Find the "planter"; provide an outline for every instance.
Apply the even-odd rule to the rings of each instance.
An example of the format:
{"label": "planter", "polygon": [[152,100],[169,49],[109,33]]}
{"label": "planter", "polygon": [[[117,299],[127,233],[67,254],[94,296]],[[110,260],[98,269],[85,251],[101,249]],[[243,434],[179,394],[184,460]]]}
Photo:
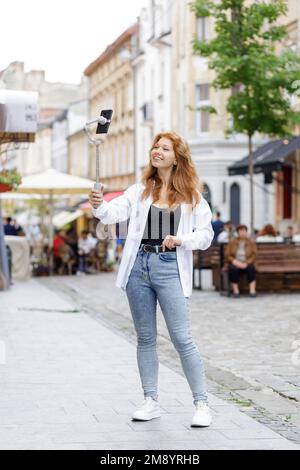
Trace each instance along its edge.
{"label": "planter", "polygon": [[6,184],[0,182],[0,193],[11,191],[12,191],[13,188],[11,188],[13,187]]}
{"label": "planter", "polygon": [[5,192],[12,191],[18,188],[22,181],[22,177],[21,176],[17,171],[18,170],[14,169],[7,170],[4,169],[0,171],[0,193]]}

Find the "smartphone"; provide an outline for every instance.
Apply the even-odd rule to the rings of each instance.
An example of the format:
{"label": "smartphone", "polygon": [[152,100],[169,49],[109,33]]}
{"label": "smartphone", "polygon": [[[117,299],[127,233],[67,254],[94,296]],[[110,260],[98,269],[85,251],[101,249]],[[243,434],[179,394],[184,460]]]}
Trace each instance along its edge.
{"label": "smartphone", "polygon": [[[107,124],[102,125],[99,123],[98,123],[96,131],[96,134],[103,134],[107,133],[109,128],[110,122],[105,123]],[[111,120],[113,112],[111,109],[107,109],[109,110],[102,110],[101,112],[101,116],[105,117],[107,119]]]}

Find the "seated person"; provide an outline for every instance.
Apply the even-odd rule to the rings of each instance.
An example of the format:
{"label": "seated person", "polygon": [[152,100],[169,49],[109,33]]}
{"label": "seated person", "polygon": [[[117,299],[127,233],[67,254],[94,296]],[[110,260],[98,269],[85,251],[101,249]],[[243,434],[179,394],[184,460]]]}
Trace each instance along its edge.
{"label": "seated person", "polygon": [[288,226],[287,228],[286,235],[284,237],[284,242],[288,244],[293,243],[294,231],[294,227],[292,226]]}
{"label": "seated person", "polygon": [[228,268],[229,280],[232,285],[234,297],[239,297],[239,278],[241,273],[246,273],[249,284],[250,294],[251,298],[256,296],[256,273],[255,269],[256,253],[256,244],[248,237],[247,226],[242,224],[236,226],[237,237],[229,241],[227,253],[227,260],[229,264]]}
{"label": "seated person", "polygon": [[77,273],[78,274],[87,272],[86,271],[86,259],[95,247],[97,240],[89,234],[89,232],[85,230],[83,230],[80,237],[78,241],[78,247],[79,269]]}
{"label": "seated person", "polygon": [[283,242],[283,237],[277,234],[275,228],[270,224],[268,224],[264,226],[262,230],[258,232],[258,235],[256,239],[256,242],[260,243],[261,242]]}
{"label": "seated person", "polygon": [[293,236],[293,243],[298,243],[296,244],[300,243],[300,233],[295,233]]}
{"label": "seated person", "polygon": [[228,221],[224,223],[223,229],[220,233],[217,238],[217,242],[220,243],[228,243],[229,241],[233,236],[233,226],[231,222],[232,221]]}
{"label": "seated person", "polygon": [[106,271],[106,265],[107,249],[108,243],[107,239],[101,240],[102,239],[98,240],[98,241],[94,250],[94,262],[96,269],[98,272],[102,271]]}
{"label": "seated person", "polygon": [[55,236],[53,242],[53,256],[54,268],[55,272],[59,272],[62,262],[60,254],[60,247],[65,244],[66,240],[66,235],[65,231],[61,230],[56,230]]}
{"label": "seated person", "polygon": [[59,248],[59,254],[61,261],[60,268],[59,266],[58,273],[63,275],[66,269],[67,273],[67,274],[71,275],[72,273],[72,266],[75,264],[76,260],[75,255],[72,249],[68,244],[69,243],[63,243]]}

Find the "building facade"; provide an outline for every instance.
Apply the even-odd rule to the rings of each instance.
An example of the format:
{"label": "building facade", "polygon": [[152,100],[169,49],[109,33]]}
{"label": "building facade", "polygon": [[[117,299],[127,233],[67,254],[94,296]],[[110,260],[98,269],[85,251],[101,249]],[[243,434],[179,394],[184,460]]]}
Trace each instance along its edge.
{"label": "building facade", "polygon": [[[205,188],[205,196],[214,212],[220,211],[223,220],[230,220],[235,224],[243,222],[249,225],[250,221],[250,185],[248,176],[240,176],[232,177],[228,175],[228,166],[248,154],[248,145],[246,136],[236,135],[225,139],[225,128],[230,125],[230,119],[226,111],[226,102],[230,92],[213,89],[214,72],[208,68],[208,60],[193,52],[192,42],[194,37],[204,40],[212,39],[214,32],[214,23],[211,17],[196,18],[195,13],[191,10],[188,0],[176,0],[173,18],[173,37],[172,77],[177,77],[172,88],[173,118],[173,128],[183,135],[189,143],[199,176]],[[274,207],[274,188],[265,185],[262,175],[255,175],[254,180],[255,227],[259,228],[267,222],[273,221]],[[217,114],[210,114],[204,110],[199,109],[204,106],[212,106],[217,110]],[[254,140],[254,149],[265,141],[257,136]]]}
{"label": "building facade", "polygon": [[[298,148],[287,157],[286,162],[281,171],[273,174],[275,182],[275,209],[275,223],[281,231],[285,230],[287,226],[292,225],[298,231],[300,231],[300,148]],[[288,33],[288,37],[284,44],[280,45],[293,49],[292,50],[300,52],[300,2],[296,0],[287,0],[288,11],[286,16],[282,17],[280,21],[287,29]],[[295,84],[295,94],[291,97],[294,108],[300,111],[300,85]],[[296,126],[294,130],[294,135],[300,135],[300,126]]]}
{"label": "building facade", "polygon": [[139,29],[138,50],[136,62],[136,69],[137,79],[136,83],[137,89],[136,93],[137,97],[136,116],[136,144],[138,160],[138,178],[149,161],[149,152],[153,138],[158,132],[172,130],[172,115],[173,109],[171,96],[172,92],[172,66],[171,62],[172,58],[172,22],[174,3],[164,0],[157,1],[149,0],[147,7],[142,10],[139,19]]}
{"label": "building facade", "polygon": [[35,143],[23,145],[19,148],[9,153],[10,159],[9,165],[12,167],[17,167],[23,176],[31,174],[37,173],[51,167],[55,168],[61,171],[67,171],[68,165],[68,156],[67,139],[68,135],[67,110],[70,104],[86,97],[86,83],[84,79],[80,84],[72,84],[56,82],[48,82],[45,78],[45,71],[41,70],[33,70],[25,72],[24,62],[13,62],[5,69],[0,72],[0,87],[3,88],[16,90],[37,91],[39,95],[38,108],[39,106],[39,116],[38,129],[36,136]]}
{"label": "building facade", "polygon": [[[88,85],[89,119],[96,118],[103,109],[113,109],[113,117],[108,134],[103,135],[103,143],[100,148],[100,180],[104,186],[106,191],[122,190],[135,182],[134,128],[133,73],[131,59],[137,38],[138,25],[134,24],[124,32],[94,61],[83,71],[88,78]],[[94,179],[96,166],[95,148],[90,145],[90,177]]]}

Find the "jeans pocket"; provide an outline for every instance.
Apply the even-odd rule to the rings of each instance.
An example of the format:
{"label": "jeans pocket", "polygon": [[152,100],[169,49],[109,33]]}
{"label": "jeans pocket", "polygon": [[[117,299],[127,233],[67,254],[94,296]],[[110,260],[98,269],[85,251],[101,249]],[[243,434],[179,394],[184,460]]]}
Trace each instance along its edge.
{"label": "jeans pocket", "polygon": [[177,260],[177,256],[176,252],[166,252],[162,253],[158,253],[159,257],[159,259],[164,261],[169,262],[175,261]]}

